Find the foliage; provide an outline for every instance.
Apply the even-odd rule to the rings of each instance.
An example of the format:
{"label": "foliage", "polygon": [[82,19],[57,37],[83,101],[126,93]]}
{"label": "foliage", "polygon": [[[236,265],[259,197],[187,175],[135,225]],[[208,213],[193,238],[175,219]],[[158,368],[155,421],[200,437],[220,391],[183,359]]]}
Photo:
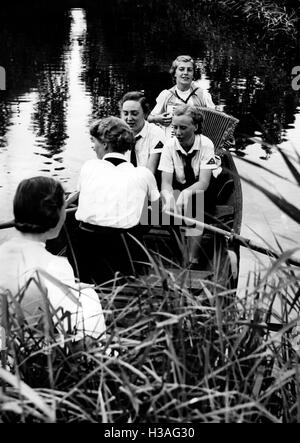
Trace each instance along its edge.
{"label": "foliage", "polygon": [[[8,349],[2,355],[0,402],[0,421],[5,422],[104,422],[108,423],[217,422],[294,422],[299,417],[297,355],[290,341],[295,319],[290,325],[287,321],[288,315],[299,310],[299,283],[293,271],[278,261],[264,278],[256,275],[255,290],[241,298],[207,278],[200,281],[201,290],[193,291],[188,289],[189,272],[183,270],[175,274],[157,270],[150,279],[141,278],[130,284],[116,285],[109,290],[99,287],[99,294],[105,309],[108,335],[105,344],[94,343],[90,348],[83,344],[73,344],[66,335],[64,342],[51,333],[51,307],[45,312],[43,320],[44,333],[24,321],[22,306],[7,294],[3,294]],[[280,296],[281,308],[275,309],[274,300]],[[274,318],[279,330],[275,333],[269,332],[274,326]]]}
{"label": "foliage", "polygon": [[214,2],[227,13],[230,13],[252,25],[255,25],[256,29],[260,29],[270,36],[272,37],[284,34],[291,37],[293,39],[297,39],[297,23],[298,19],[296,10],[292,8],[289,8],[288,2],[277,2],[269,0],[223,0]]}

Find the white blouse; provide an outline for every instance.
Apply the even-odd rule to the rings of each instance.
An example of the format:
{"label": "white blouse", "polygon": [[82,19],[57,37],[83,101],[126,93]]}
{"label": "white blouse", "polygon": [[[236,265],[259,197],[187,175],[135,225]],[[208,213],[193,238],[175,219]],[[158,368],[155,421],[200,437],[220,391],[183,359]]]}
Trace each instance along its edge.
{"label": "white blouse", "polygon": [[[41,313],[44,309],[44,300],[42,294],[47,293],[49,302],[54,310],[58,312],[59,317],[68,312],[70,313],[71,327],[76,339],[80,339],[87,335],[97,338],[105,333],[105,324],[101,305],[97,293],[91,288],[80,289],[79,285],[75,283],[73,269],[65,257],[59,257],[52,254],[45,249],[45,244],[28,238],[17,232],[17,236],[0,245],[0,292],[9,291],[11,295],[15,296],[28,284],[21,306],[28,322],[33,325],[41,317]],[[70,286],[69,291],[66,285]],[[54,324],[56,319],[54,315]]]}

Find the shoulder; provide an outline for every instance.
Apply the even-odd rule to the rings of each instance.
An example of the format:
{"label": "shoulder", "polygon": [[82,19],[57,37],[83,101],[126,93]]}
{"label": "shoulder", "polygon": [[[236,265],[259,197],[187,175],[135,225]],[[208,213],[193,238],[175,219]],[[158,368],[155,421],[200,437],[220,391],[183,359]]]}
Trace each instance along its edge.
{"label": "shoulder", "polygon": [[193,81],[191,85],[191,87],[195,92],[195,94],[200,95],[206,95],[206,94],[210,95],[208,91],[201,86],[200,81]]}
{"label": "shoulder", "polygon": [[165,89],[161,91],[157,97],[157,100],[162,100],[169,96],[169,95],[173,93],[168,89]]}
{"label": "shoulder", "polygon": [[138,183],[145,191],[145,185],[147,189],[156,190],[157,188],[157,183],[154,175],[147,167],[143,166],[139,166],[135,168],[136,174],[138,178]]}
{"label": "shoulder", "polygon": [[202,134],[201,135],[201,140],[202,146],[206,146],[205,147],[214,149],[214,145],[211,139],[206,136]]}
{"label": "shoulder", "polygon": [[162,148],[165,141],[165,132],[162,128],[157,125],[153,123],[148,123],[148,134],[149,138],[154,142],[152,143],[159,143],[159,148]]}
{"label": "shoulder", "polygon": [[176,139],[173,137],[167,139],[162,149],[161,157],[161,161],[160,165],[163,164],[165,164],[166,161],[171,162],[173,162],[173,160],[176,156]]}
{"label": "shoulder", "polygon": [[156,124],[155,123],[151,123],[147,122],[148,124],[148,130],[151,135],[155,135],[159,136],[164,137],[164,130]]}
{"label": "shoulder", "polygon": [[85,171],[96,167],[97,165],[103,163],[97,159],[91,159],[89,160],[88,160],[82,165],[81,170],[82,171],[84,172]]}
{"label": "shoulder", "polygon": [[170,90],[164,89],[159,94],[156,99],[156,104],[154,108],[152,109],[151,113],[152,115],[156,115],[161,113],[164,111],[165,105],[169,98],[170,96],[171,98],[172,93]]}
{"label": "shoulder", "polygon": [[5,254],[9,251],[14,250],[17,246],[17,244],[14,239],[9,239],[11,240],[4,241],[0,246],[0,256],[4,255]]}
{"label": "shoulder", "polygon": [[49,253],[49,260],[48,265],[46,271],[53,275],[55,277],[63,281],[63,282],[67,282],[71,283],[75,281],[73,270],[71,266],[66,257],[59,257]]}
{"label": "shoulder", "polygon": [[95,164],[97,160],[95,159],[91,159],[86,161],[85,161],[83,165],[82,164],[82,168],[88,167]]}
{"label": "shoulder", "polygon": [[214,103],[213,103],[211,95],[208,91],[207,89],[202,88],[198,81],[194,81],[191,86],[195,91],[195,95],[199,97],[200,99],[204,101],[205,102],[201,105],[207,106],[206,107],[214,109],[215,107]]}
{"label": "shoulder", "polygon": [[134,168],[134,170],[136,174],[139,178],[142,178],[148,180],[152,180],[154,177],[153,173],[145,166],[138,166]]}
{"label": "shoulder", "polygon": [[6,260],[5,259],[14,257],[17,260],[23,260],[25,263],[25,258],[29,257],[33,262],[37,257],[41,258],[40,263],[44,263],[46,257],[47,260],[48,254],[52,255],[50,252],[46,251],[44,247],[41,247],[39,243],[32,241],[25,241],[20,237],[13,237],[3,243],[0,247],[0,259]]}
{"label": "shoulder", "polygon": [[176,149],[176,139],[173,137],[169,138],[168,138],[165,142],[164,146],[163,151],[175,151]]}
{"label": "shoulder", "polygon": [[11,257],[20,252],[20,248],[15,242],[11,240],[6,240],[0,247],[0,267],[1,271],[0,276],[0,283],[1,281],[2,276],[3,278],[3,272],[7,266]]}

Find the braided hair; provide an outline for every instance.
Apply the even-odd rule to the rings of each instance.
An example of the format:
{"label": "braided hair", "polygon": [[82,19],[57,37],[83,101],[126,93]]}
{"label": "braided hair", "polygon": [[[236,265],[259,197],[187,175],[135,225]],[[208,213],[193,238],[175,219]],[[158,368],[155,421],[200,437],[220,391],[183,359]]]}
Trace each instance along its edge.
{"label": "braided hair", "polygon": [[98,140],[107,143],[110,147],[113,152],[123,153],[127,151],[127,150],[131,150],[134,144],[134,137],[133,132],[131,129],[124,121],[117,117],[111,116],[93,122],[90,128],[90,134]]}
{"label": "braided hair", "polygon": [[16,229],[24,233],[32,233],[34,234],[47,232],[49,230],[56,227],[59,221],[61,210],[64,204],[64,189],[60,183],[52,178],[42,176],[38,176],[27,179],[21,181],[17,188],[13,203],[14,218]]}

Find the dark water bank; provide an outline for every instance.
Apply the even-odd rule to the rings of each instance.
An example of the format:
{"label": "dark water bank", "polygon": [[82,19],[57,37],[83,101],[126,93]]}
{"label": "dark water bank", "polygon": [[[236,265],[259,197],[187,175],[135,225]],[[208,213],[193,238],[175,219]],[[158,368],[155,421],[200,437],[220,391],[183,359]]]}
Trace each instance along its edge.
{"label": "dark water bank", "polygon": [[[215,103],[241,120],[236,131],[238,152],[241,156],[248,137],[259,134],[265,142],[278,143],[286,139],[286,130],[293,127],[300,95],[291,86],[291,71],[294,66],[300,65],[297,40],[286,37],[283,41],[264,37],[259,26],[247,26],[236,17],[222,14],[207,1],[185,0],[125,0],[65,2],[53,5],[45,1],[23,2],[12,0],[9,5],[0,5],[0,65],[6,69],[7,83],[6,91],[0,91],[0,154],[3,167],[0,176],[0,188],[5,191],[0,196],[1,206],[11,199],[10,195],[21,177],[16,168],[16,163],[23,164],[22,154],[25,150],[35,158],[44,159],[25,166],[26,174],[49,173],[70,185],[70,176],[75,177],[90,148],[88,136],[82,138],[79,131],[87,133],[91,118],[118,113],[118,101],[124,92],[134,89],[144,89],[153,105],[159,91],[173,84],[168,72],[171,60],[181,53],[190,53],[197,62],[196,77],[209,87]],[[84,7],[84,9],[70,10],[70,6]],[[262,151],[262,159],[269,156]],[[66,156],[71,151],[72,159]]]}

